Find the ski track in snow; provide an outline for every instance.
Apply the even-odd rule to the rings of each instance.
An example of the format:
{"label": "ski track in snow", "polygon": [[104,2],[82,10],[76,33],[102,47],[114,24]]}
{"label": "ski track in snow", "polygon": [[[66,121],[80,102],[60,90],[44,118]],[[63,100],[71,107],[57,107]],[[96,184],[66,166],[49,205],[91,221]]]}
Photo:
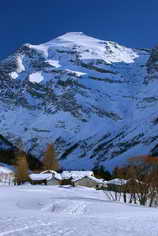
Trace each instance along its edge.
{"label": "ski track in snow", "polygon": [[139,207],[136,205],[127,205],[117,202],[108,201],[102,191],[97,191],[93,189],[77,187],[78,188],[61,188],[53,186],[31,186],[10,187],[0,187],[1,194],[0,195],[0,236],[79,236],[114,236],[158,236],[158,230],[157,220],[158,216],[158,209],[152,208]]}

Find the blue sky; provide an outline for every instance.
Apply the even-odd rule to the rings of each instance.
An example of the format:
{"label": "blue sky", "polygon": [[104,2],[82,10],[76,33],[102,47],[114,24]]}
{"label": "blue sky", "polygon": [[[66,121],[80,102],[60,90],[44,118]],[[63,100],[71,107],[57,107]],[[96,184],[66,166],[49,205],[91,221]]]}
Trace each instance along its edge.
{"label": "blue sky", "polygon": [[124,45],[131,47],[152,47],[158,44],[158,0],[13,0],[6,0],[0,2],[0,46],[1,44],[0,53],[0,58],[4,58],[13,52],[24,43],[28,43],[37,44],[48,41],[67,32],[83,32],[89,35],[102,39],[115,41]]}

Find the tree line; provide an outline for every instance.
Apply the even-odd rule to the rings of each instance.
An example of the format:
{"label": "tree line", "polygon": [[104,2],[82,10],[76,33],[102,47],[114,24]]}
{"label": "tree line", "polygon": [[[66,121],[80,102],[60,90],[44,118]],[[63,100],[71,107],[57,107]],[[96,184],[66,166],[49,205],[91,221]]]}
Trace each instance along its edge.
{"label": "tree line", "polygon": [[[21,184],[29,180],[29,167],[28,162],[27,153],[22,150],[18,150],[16,154],[15,169],[16,167],[15,176],[15,181],[18,183],[16,184]],[[55,150],[55,148],[53,144],[48,144],[46,151],[44,152],[44,156],[42,162],[42,166],[40,169],[40,171],[49,170],[55,170],[55,171],[59,170],[59,163],[57,158],[57,154]],[[39,172],[39,168],[37,171]]]}

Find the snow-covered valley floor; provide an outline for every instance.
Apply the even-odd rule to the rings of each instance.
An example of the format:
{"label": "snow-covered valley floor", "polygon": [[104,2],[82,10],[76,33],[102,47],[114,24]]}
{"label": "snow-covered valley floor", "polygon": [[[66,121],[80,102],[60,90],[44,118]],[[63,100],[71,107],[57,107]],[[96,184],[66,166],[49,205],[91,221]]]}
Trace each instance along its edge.
{"label": "snow-covered valley floor", "polygon": [[127,205],[117,202],[113,202],[106,200],[103,192],[88,188],[78,187],[74,188],[70,187],[46,186],[35,186],[25,185],[16,187],[0,186],[0,236],[40,236],[109,236],[158,236],[158,209],[154,208],[148,208],[131,205]]}

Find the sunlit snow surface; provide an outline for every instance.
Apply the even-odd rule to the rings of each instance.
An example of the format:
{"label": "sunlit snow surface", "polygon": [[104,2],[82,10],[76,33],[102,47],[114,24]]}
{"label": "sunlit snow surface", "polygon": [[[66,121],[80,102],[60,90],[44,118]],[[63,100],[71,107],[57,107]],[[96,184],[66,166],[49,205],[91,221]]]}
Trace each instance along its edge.
{"label": "sunlit snow surface", "polygon": [[43,79],[43,75],[42,77],[41,72],[35,72],[37,73],[32,73],[29,77],[29,81],[33,83],[40,83]]}
{"label": "sunlit snow surface", "polygon": [[56,236],[115,236],[157,236],[158,232],[158,226],[157,222],[158,214],[158,209],[152,208],[139,207],[135,205],[127,205],[117,202],[112,202],[107,200],[103,192],[88,188],[76,187],[78,188],[51,186],[26,186],[12,187],[0,186],[0,236]]}
{"label": "sunlit snow surface", "polygon": [[88,36],[81,32],[71,32],[63,35],[55,39],[50,41],[47,43],[36,46],[32,45],[31,47],[33,47],[43,52],[45,56],[49,57],[49,51],[51,51],[51,48],[58,48],[62,49],[67,48],[71,49],[75,47],[75,46],[79,46],[80,48],[79,49],[82,53],[82,59],[102,59],[106,61],[107,63],[122,62],[129,63],[134,62],[134,59],[138,57],[137,53],[136,53],[131,49],[124,47],[110,41],[105,41],[93,38]]}

